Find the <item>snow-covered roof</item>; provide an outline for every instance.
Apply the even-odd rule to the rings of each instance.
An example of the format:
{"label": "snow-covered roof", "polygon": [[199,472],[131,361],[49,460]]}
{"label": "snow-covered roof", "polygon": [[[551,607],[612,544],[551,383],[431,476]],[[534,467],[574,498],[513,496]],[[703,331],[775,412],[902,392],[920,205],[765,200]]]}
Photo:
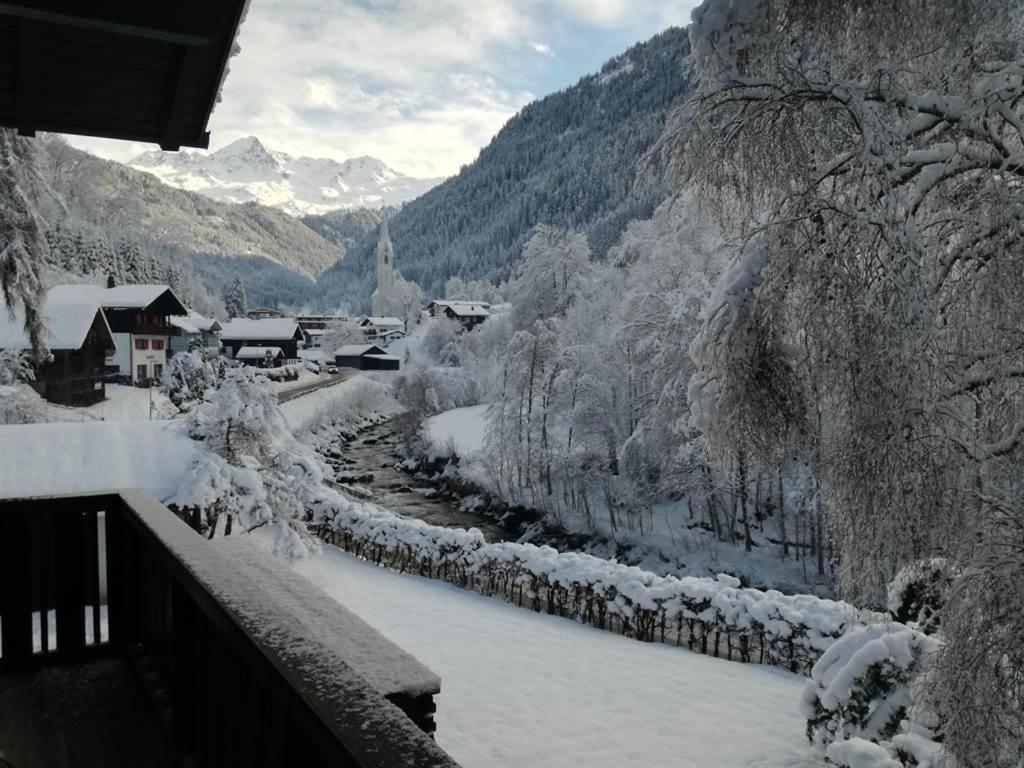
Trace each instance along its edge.
{"label": "snow-covered roof", "polygon": [[318,328],[312,328],[304,330],[311,336],[321,336],[325,334],[326,329]]}
{"label": "snow-covered roof", "polygon": [[449,303],[444,305],[449,311],[459,317],[488,317],[490,314],[487,308],[476,304]]}
{"label": "snow-covered roof", "polygon": [[86,421],[0,426],[0,498],[6,498],[94,492],[131,487],[142,488],[161,501],[174,495],[191,468],[194,458],[203,451],[202,445],[189,437],[181,422],[147,422]]}
{"label": "snow-covered roof", "polygon": [[432,300],[429,306],[453,307],[459,305],[476,306],[488,309],[491,307],[491,303],[484,301],[458,300]]}
{"label": "snow-covered roof", "polygon": [[228,340],[267,339],[282,340],[292,340],[299,331],[299,326],[293,318],[267,318],[261,319],[233,318],[222,325],[221,339]]}
{"label": "snow-covered roof", "polygon": [[184,305],[168,285],[158,284],[140,284],[116,286],[112,288],[91,284],[55,285],[49,290],[56,293],[64,300],[94,301],[100,306],[107,309],[147,308],[165,294],[169,294],[176,303],[184,310],[180,315],[185,315]]}
{"label": "snow-covered roof", "polygon": [[365,357],[372,358],[382,360],[400,360],[400,358],[396,356],[388,354],[366,354]]}
{"label": "snow-covered roof", "polygon": [[[98,302],[87,293],[81,294],[64,290],[74,286],[57,286],[47,291],[40,305],[40,311],[47,330],[47,344],[51,350],[73,350],[81,348],[98,312],[109,334],[109,326]],[[15,349],[28,349],[31,345],[24,329],[24,311],[20,304],[11,314],[6,304],[0,301],[0,348]]]}
{"label": "snow-covered roof", "polygon": [[266,358],[268,351],[274,359],[283,356],[284,352],[280,347],[272,346],[264,347],[242,346],[235,355],[235,359],[261,359]]}
{"label": "snow-covered roof", "polygon": [[360,325],[370,325],[376,327],[395,327],[400,328],[405,326],[402,320],[396,317],[371,317],[369,316],[360,321]]}
{"label": "snow-covered roof", "polygon": [[380,337],[395,336],[405,336],[406,334],[404,330],[400,329],[393,329],[391,330],[385,331],[380,334],[379,333]]}
{"label": "snow-covered roof", "polygon": [[171,316],[169,320],[170,324],[189,334],[198,334],[202,332],[217,331],[221,329],[220,323],[216,320],[211,318],[207,318],[189,309],[187,316]]}
{"label": "snow-covered roof", "polygon": [[345,345],[335,350],[334,353],[337,356],[344,356],[348,357],[355,356],[361,356],[370,352],[376,350],[378,354],[383,354],[385,351],[376,345]]}

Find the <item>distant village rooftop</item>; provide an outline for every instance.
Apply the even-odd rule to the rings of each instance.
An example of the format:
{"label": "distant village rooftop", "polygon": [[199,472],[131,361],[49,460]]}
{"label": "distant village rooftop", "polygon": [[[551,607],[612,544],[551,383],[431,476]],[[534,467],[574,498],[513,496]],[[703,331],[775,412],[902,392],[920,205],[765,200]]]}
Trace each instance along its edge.
{"label": "distant village rooftop", "polygon": [[290,318],[270,318],[260,319],[234,318],[222,324],[221,339],[226,340],[235,340],[258,339],[268,340],[272,339],[289,340],[295,338],[300,332],[297,322]]}

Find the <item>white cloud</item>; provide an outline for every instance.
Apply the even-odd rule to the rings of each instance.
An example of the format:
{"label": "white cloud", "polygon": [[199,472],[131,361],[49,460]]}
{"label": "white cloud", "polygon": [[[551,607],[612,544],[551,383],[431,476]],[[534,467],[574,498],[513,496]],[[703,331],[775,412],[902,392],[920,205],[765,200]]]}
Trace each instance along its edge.
{"label": "white cloud", "polygon": [[546,57],[553,58],[555,55],[550,46],[544,43],[534,41],[530,41],[529,45],[535,52]]}
{"label": "white cloud", "polygon": [[[529,84],[551,67],[572,67],[564,55],[555,62],[551,43],[558,44],[557,27],[564,36],[619,23],[640,39],[661,29],[664,0],[361,0],[264,0],[254,3],[240,34],[241,53],[233,59],[221,101],[209,122],[214,149],[245,135],[256,135],[270,147],[296,155],[344,158],[365,154],[376,156],[400,171],[423,176],[450,175],[469,162],[511,116],[537,95]],[[151,147],[77,137],[72,143],[121,161]],[[622,51],[608,50],[609,57]]]}

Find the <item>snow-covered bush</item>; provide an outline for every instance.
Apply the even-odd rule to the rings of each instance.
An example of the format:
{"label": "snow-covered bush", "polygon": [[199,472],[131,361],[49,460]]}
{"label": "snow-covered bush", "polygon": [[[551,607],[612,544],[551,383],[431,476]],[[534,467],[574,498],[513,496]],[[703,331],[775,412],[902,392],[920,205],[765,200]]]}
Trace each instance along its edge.
{"label": "snow-covered bush", "polygon": [[[862,748],[859,739],[879,744],[892,742],[895,737],[912,732],[919,738],[927,738],[926,728],[934,725],[920,707],[915,705],[914,688],[920,684],[941,642],[921,632],[899,623],[884,623],[854,629],[831,645],[815,664],[803,695],[802,705],[807,719],[807,735],[812,744],[831,759],[849,758],[851,768],[872,764],[868,758],[881,757],[881,752]],[[859,740],[849,747],[833,747],[849,740]]]}
{"label": "snow-covered bush", "polygon": [[0,424],[25,424],[42,422],[47,420],[46,409],[43,399],[28,385],[24,383],[0,384]]}
{"label": "snow-covered bush", "polygon": [[261,372],[269,379],[276,382],[289,381],[293,381],[298,379],[302,366],[298,364],[292,364],[277,367],[262,369]]}
{"label": "snow-covered bush", "polygon": [[538,610],[544,610],[646,641],[675,642],[705,653],[724,654],[744,660],[780,664],[792,668],[809,667],[829,647],[855,627],[883,619],[882,615],[865,613],[848,604],[807,595],[792,595],[741,587],[739,580],[726,575],[710,578],[664,576],[578,552],[560,552],[550,547],[513,542],[487,543],[479,531],[445,528],[398,516],[373,505],[353,502],[338,496],[322,496],[314,501],[312,518],[320,538],[375,563],[436,578]]}
{"label": "snow-covered bush", "polygon": [[[185,480],[179,498],[189,499],[185,512],[196,528],[212,537],[217,533],[222,518],[226,535],[235,519],[246,531],[269,525],[275,532],[275,552],[297,557],[307,551],[310,543],[305,524],[306,512],[325,489],[323,482],[330,471],[310,448],[301,444],[293,435],[280,409],[275,388],[259,371],[248,367],[227,369],[222,385],[190,413],[188,421],[189,434],[206,445],[210,452],[197,459],[190,477]],[[196,496],[206,501],[196,509]]]}
{"label": "snow-covered bush", "polygon": [[29,356],[21,350],[15,349],[0,349],[0,386],[4,386],[34,381],[35,375]]}
{"label": "snow-covered bush", "polygon": [[895,620],[907,624],[912,623],[923,632],[931,634],[939,630],[942,610],[948,599],[957,571],[946,558],[930,558],[910,564],[899,571],[889,586],[887,608]]}
{"label": "snow-covered bush", "polygon": [[196,403],[202,401],[209,391],[216,388],[223,373],[223,367],[200,351],[178,352],[169,361],[164,371],[161,386],[162,391],[181,412],[186,412],[192,409]]}

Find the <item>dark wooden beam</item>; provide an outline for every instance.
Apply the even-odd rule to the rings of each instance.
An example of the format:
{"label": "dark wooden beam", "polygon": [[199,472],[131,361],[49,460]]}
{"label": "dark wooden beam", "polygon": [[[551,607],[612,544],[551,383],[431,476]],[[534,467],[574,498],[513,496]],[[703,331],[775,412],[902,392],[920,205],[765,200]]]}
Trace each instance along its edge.
{"label": "dark wooden beam", "polygon": [[161,148],[165,151],[178,151],[185,140],[188,99],[186,97],[186,92],[195,81],[202,68],[203,49],[183,48],[180,54],[180,61],[174,78],[168,90],[169,94],[163,132],[160,143]]}
{"label": "dark wooden beam", "polygon": [[19,135],[33,137],[36,131],[37,107],[39,91],[40,51],[40,25],[36,21],[22,19],[19,24],[19,43],[17,73],[16,119]]}
{"label": "dark wooden beam", "polygon": [[148,0],[0,0],[0,14],[33,21],[101,30],[113,33],[155,39],[186,46],[206,46],[212,41],[213,30],[209,23],[211,3],[200,0],[175,0],[171,2],[154,2]]}

